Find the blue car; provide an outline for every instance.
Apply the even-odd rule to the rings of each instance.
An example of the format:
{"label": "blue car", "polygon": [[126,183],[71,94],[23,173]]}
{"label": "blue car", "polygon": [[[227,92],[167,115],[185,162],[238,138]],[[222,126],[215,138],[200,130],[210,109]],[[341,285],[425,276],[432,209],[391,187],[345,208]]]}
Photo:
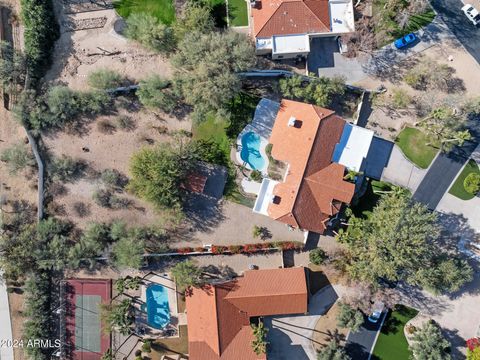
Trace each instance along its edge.
{"label": "blue car", "polygon": [[405,47],[414,42],[417,38],[415,34],[411,33],[410,33],[399,39],[395,40],[394,44],[397,49],[400,49]]}

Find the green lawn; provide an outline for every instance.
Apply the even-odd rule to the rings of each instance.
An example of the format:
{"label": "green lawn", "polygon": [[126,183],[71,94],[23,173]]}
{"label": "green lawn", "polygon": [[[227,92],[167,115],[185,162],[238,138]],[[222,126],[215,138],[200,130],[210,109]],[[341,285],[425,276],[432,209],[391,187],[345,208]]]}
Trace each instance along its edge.
{"label": "green lawn", "polygon": [[118,14],[124,18],[126,18],[133,13],[146,13],[154,16],[159,19],[163,23],[167,25],[172,24],[175,20],[175,9],[173,4],[173,0],[119,0],[114,2],[115,8]]}
{"label": "green lawn", "polygon": [[192,129],[193,139],[209,142],[209,158],[204,160],[228,167],[229,175],[225,190],[225,195],[228,200],[250,207],[254,206],[254,199],[244,196],[239,190],[235,181],[236,169],[230,158],[231,150],[231,145],[236,139],[241,130],[252,120],[255,108],[259,100],[259,98],[250,94],[244,93],[240,93],[232,102],[230,109],[231,117],[230,121],[220,120],[216,119],[213,113],[209,115],[201,122],[195,123]]}
{"label": "green lawn", "polygon": [[468,161],[468,162],[450,189],[449,193],[463,200],[468,200],[472,199],[476,196],[466,191],[464,187],[464,181],[467,176],[471,173],[475,173],[480,174],[480,170],[476,162],[472,159]]}
{"label": "green lawn", "polygon": [[372,357],[372,360],[406,360],[411,358],[411,354],[408,348],[408,344],[403,331],[406,323],[412,318],[417,315],[418,311],[414,309],[401,305],[396,305],[395,309],[387,315],[387,318],[383,326],[375,346]]}
{"label": "green lawn", "polygon": [[430,145],[426,145],[429,141],[423,132],[415,128],[406,127],[398,136],[395,141],[407,158],[419,167],[423,169],[428,168],[438,151],[438,149]]}
{"label": "green lawn", "polygon": [[228,8],[229,14],[230,26],[248,26],[248,17],[247,2],[244,0],[228,0]]}

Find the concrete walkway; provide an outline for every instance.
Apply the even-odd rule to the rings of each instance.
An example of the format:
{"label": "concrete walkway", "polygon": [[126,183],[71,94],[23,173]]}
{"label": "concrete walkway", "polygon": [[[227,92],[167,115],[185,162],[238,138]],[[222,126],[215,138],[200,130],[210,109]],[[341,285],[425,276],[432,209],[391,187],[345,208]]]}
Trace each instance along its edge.
{"label": "concrete walkway", "polygon": [[[8,297],[7,288],[6,284],[3,279],[3,271],[0,275],[0,337],[0,341],[12,341],[12,330]],[[13,350],[13,346],[4,346],[0,346],[0,360],[14,360]]]}
{"label": "concrete walkway", "polygon": [[413,192],[415,192],[428,170],[418,168],[410,161],[405,157],[403,153],[397,145],[394,145],[387,165],[382,174],[381,180],[389,182],[409,189]]}
{"label": "concrete walkway", "polygon": [[337,294],[332,286],[327,286],[311,297],[307,315],[266,317],[264,320],[266,326],[270,329],[267,339],[270,343],[268,357],[277,360],[317,360],[317,354],[312,343],[314,329],[318,320],[331,306],[338,298]]}

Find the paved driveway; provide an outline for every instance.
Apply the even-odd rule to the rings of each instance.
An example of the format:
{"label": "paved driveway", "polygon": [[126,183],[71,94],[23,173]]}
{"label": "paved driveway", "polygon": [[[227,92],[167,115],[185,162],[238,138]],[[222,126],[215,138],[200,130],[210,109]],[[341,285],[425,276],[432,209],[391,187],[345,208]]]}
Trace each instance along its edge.
{"label": "paved driveway", "polygon": [[264,320],[265,324],[269,329],[267,341],[270,342],[268,358],[279,360],[317,360],[317,355],[312,343],[314,329],[318,320],[337,299],[338,297],[332,286],[327,286],[311,297],[308,309],[309,315],[284,316],[266,317]]}
{"label": "paved driveway", "polygon": [[381,179],[382,181],[386,181],[409,189],[414,192],[417,188],[427,172],[426,170],[417,167],[405,157],[400,149],[397,145],[394,145],[392,149],[388,163],[383,171]]}
{"label": "paved driveway", "polygon": [[480,27],[474,27],[472,23],[468,20],[461,10],[463,3],[459,0],[432,0],[431,2],[434,8],[438,13],[440,18],[444,21],[450,30],[457,38],[477,62],[480,63]]}
{"label": "paved driveway", "polygon": [[365,78],[367,75],[364,70],[360,60],[355,58],[351,59],[347,58],[340,54],[337,41],[334,37],[318,38],[312,38],[310,45],[310,52],[307,61],[307,67],[308,71],[314,73],[319,76],[325,76],[330,77],[337,76],[341,76],[345,77],[347,83],[352,84]]}
{"label": "paved driveway", "polygon": [[366,317],[364,323],[361,327],[357,332],[350,332],[346,344],[346,350],[352,359],[359,360],[368,360],[374,345],[377,334],[380,329],[383,319],[386,314],[385,312],[382,318],[376,323],[372,323],[368,321]]}

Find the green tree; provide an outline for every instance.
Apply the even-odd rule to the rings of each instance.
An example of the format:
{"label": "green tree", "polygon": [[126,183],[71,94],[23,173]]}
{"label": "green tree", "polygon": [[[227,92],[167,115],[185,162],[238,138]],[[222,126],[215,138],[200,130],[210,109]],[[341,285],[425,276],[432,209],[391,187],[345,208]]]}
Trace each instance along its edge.
{"label": "green tree", "polygon": [[480,190],[480,174],[476,173],[472,173],[468,174],[464,181],[464,187],[466,191],[472,194],[477,194]]}
{"label": "green tree", "polygon": [[258,325],[252,324],[251,325],[252,330],[254,338],[251,343],[252,349],[257,355],[266,354],[267,350],[268,343],[266,339],[267,337],[268,332],[268,328],[265,327],[263,322],[259,321]]}
{"label": "green tree", "polygon": [[190,143],[184,144],[179,142],[175,144],[161,144],[155,148],[145,148],[134,154],[131,160],[130,165],[131,180],[128,186],[129,189],[142,198],[152,203],[158,208],[164,208],[181,207],[182,192],[180,187],[188,174],[195,164],[196,157],[192,150],[194,150]]}
{"label": "green tree", "polygon": [[351,360],[351,357],[347,355],[344,348],[340,346],[338,340],[334,339],[328,343],[325,347],[318,351],[317,360]]}
{"label": "green tree", "polygon": [[122,77],[118,72],[111,70],[103,68],[99,69],[93,71],[89,73],[88,78],[88,82],[89,86],[94,87],[92,88],[104,90],[117,88],[117,87],[121,86],[124,81]]}
{"label": "green tree", "polygon": [[177,263],[171,270],[171,273],[174,278],[177,285],[181,288],[186,288],[192,286],[199,286],[203,284],[202,276],[202,272],[200,268],[196,264],[189,260]]}
{"label": "green tree", "polygon": [[113,331],[117,331],[124,335],[128,335],[132,332],[131,328],[134,322],[134,318],[131,313],[132,307],[132,299],[125,299],[118,303],[104,304],[100,304],[100,313],[102,321],[105,327],[105,331],[108,333],[112,333]]}
{"label": "green tree", "polygon": [[113,265],[119,268],[128,268],[139,269],[143,264],[143,257],[145,249],[145,245],[143,240],[137,238],[132,236],[133,237],[124,237],[117,241],[113,246],[112,251],[113,261]]}
{"label": "green tree", "polygon": [[7,163],[7,166],[11,174],[15,174],[29,166],[33,166],[35,163],[33,156],[26,145],[22,144],[16,144],[8,148],[3,151],[0,156],[0,160]]}
{"label": "green tree", "polygon": [[[413,202],[405,192],[394,191],[383,195],[371,215],[365,219],[350,217],[348,230],[340,232],[338,240],[347,246],[346,263],[346,270],[355,279],[365,281],[372,284],[377,284],[380,279],[392,281],[402,280],[414,285],[420,285],[434,292],[445,291],[454,291],[471,279],[471,268],[464,262],[446,262],[445,253],[438,243],[440,232],[436,214],[430,211],[423,205]],[[446,279],[442,269],[453,268],[457,269],[450,280]]]}
{"label": "green tree", "polygon": [[74,246],[70,248],[68,256],[69,262],[71,267],[75,268],[79,267],[83,260],[91,265],[96,263],[95,258],[99,257],[103,252],[105,248],[112,240],[109,227],[105,224],[97,223],[92,223],[85,231],[79,240]]}
{"label": "green tree", "polygon": [[335,77],[331,78],[325,77],[311,77],[307,79],[299,75],[293,75],[292,77],[279,80],[280,89],[284,97],[289,98],[294,100],[298,100],[324,107],[330,106],[334,96],[339,95],[343,95],[345,91],[345,80],[341,77]]}
{"label": "green tree", "polygon": [[211,6],[197,2],[188,1],[184,7],[180,16],[173,25],[173,30],[176,38],[179,42],[188,34],[192,32],[207,33],[211,32],[215,29],[215,24],[211,14]]}
{"label": "green tree", "polygon": [[124,34],[129,38],[138,42],[142,45],[151,50],[162,53],[169,53],[175,49],[175,37],[172,29],[161,23],[155,16],[145,13],[133,13],[126,19],[127,26]]}
{"label": "green tree", "polygon": [[353,332],[357,332],[365,320],[362,313],[360,310],[352,308],[350,305],[339,301],[339,312],[337,316],[337,325],[342,328],[349,328]]}
{"label": "green tree", "polygon": [[321,265],[325,262],[328,257],[326,253],[323,249],[319,248],[314,248],[316,249],[311,250],[309,254],[309,259],[312,264],[317,265]]}
{"label": "green tree", "polygon": [[413,358],[416,360],[447,360],[451,359],[449,352],[450,344],[443,336],[439,327],[434,321],[429,321],[416,331],[412,339],[411,345],[409,347],[413,354]]}
{"label": "green tree", "polygon": [[26,72],[26,61],[25,56],[21,52],[14,49],[10,43],[4,41],[0,41],[0,52],[2,55],[0,59],[0,81],[4,92],[8,94],[18,94],[22,89],[25,82]]}
{"label": "green tree", "polygon": [[137,95],[141,103],[148,108],[157,108],[167,112],[172,112],[177,104],[177,99],[170,87],[170,81],[162,79],[159,75],[154,75],[146,79],[140,81],[140,86],[137,91]]}
{"label": "green tree", "polygon": [[227,109],[233,98],[241,89],[241,81],[236,73],[249,69],[255,64],[255,57],[253,44],[245,35],[230,31],[224,32],[213,32],[205,34],[194,32],[187,34],[178,46],[178,50],[172,58],[172,63],[175,67],[174,82],[177,93],[183,97],[186,103],[194,107],[194,120],[202,120],[209,111],[217,111]]}
{"label": "green tree", "polygon": [[[52,330],[54,329],[51,322],[52,317],[51,315],[53,299],[54,289],[51,279],[51,273],[40,271],[36,271],[33,273],[28,273],[28,278],[24,286],[25,296],[25,307],[22,315],[27,318],[23,325],[23,336],[25,340],[36,339],[52,340],[52,343],[56,337]],[[25,348],[26,353],[30,359],[41,360],[46,360],[51,358],[51,349],[44,347],[30,346]]]}

